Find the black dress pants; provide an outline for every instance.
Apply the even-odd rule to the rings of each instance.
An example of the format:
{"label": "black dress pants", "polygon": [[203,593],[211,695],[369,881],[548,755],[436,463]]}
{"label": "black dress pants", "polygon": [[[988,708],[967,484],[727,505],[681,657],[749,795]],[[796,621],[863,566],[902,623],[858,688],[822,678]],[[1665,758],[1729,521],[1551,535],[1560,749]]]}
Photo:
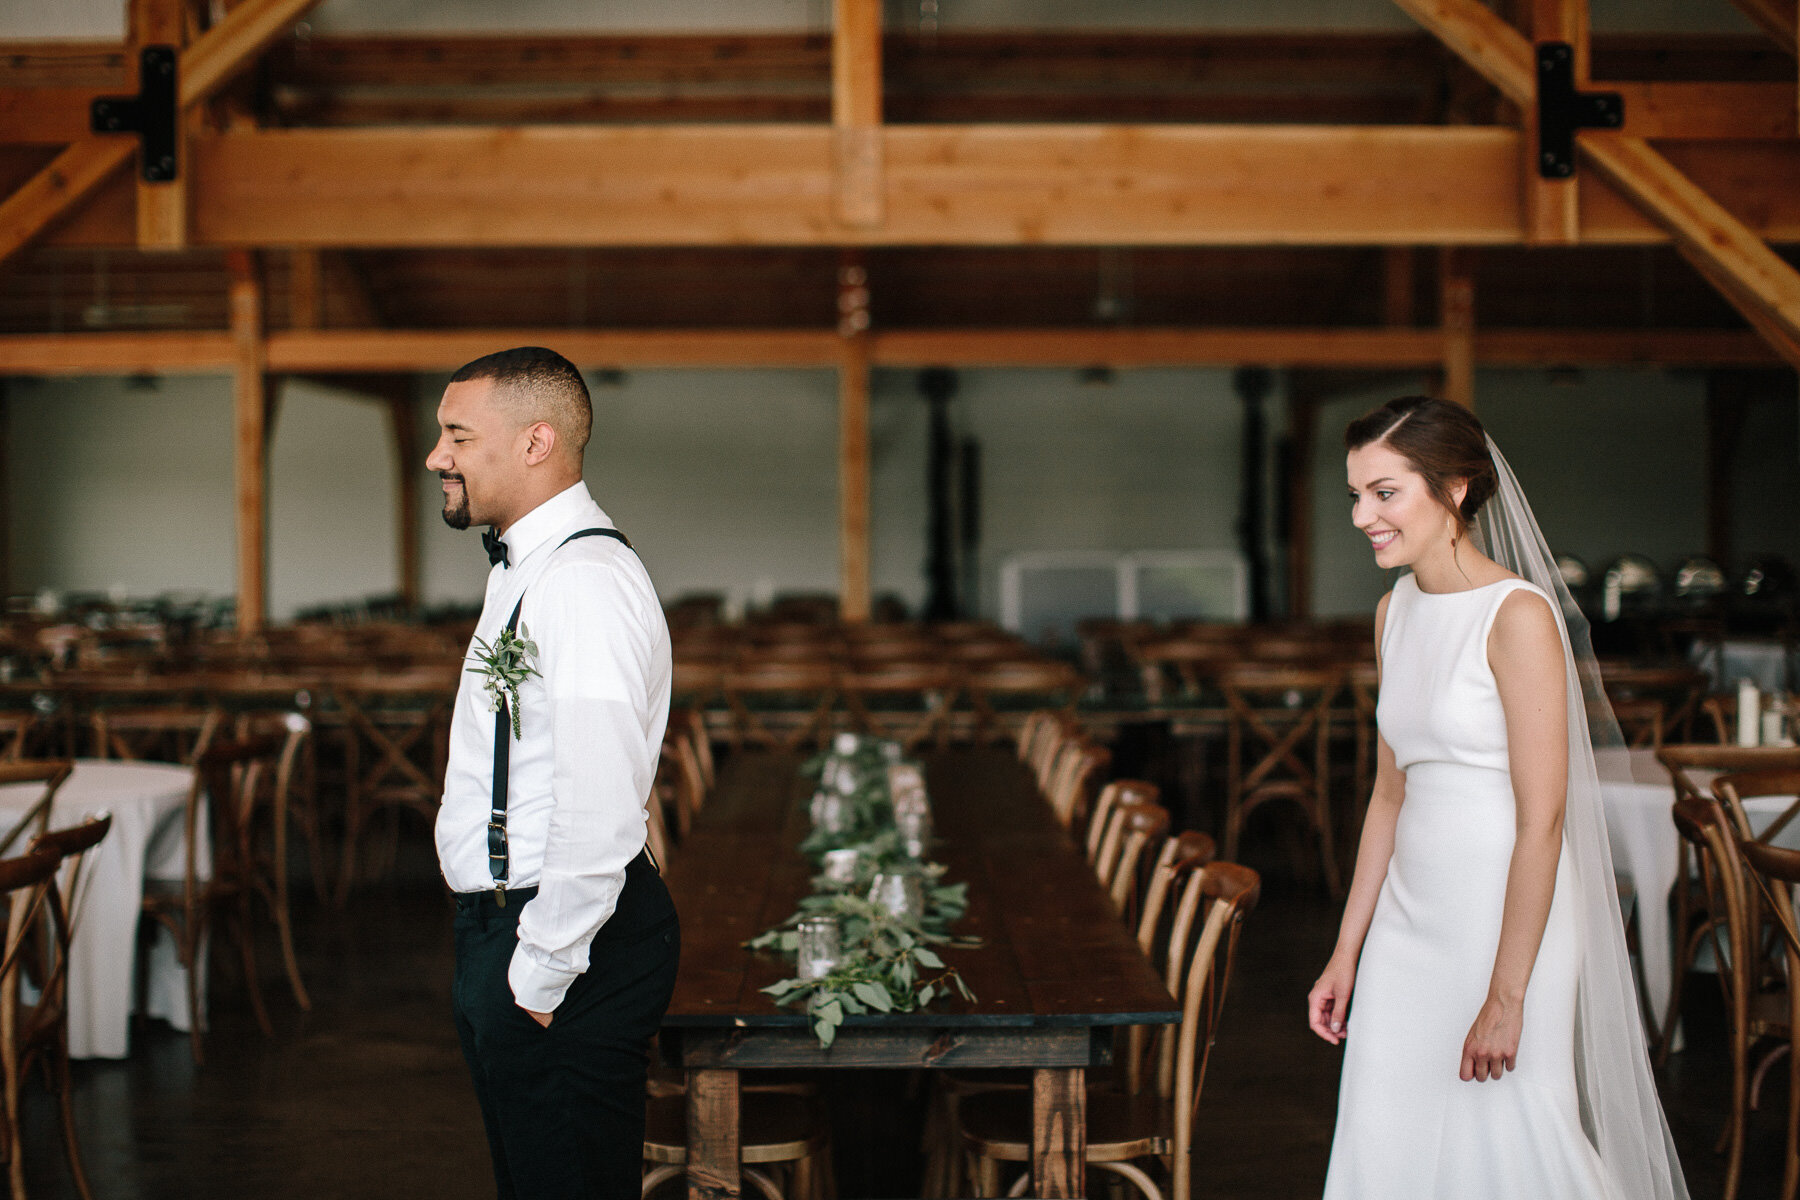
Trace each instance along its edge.
{"label": "black dress pants", "polygon": [[506,976],[516,946],[519,913],[536,889],[509,891],[505,908],[496,904],[492,892],[457,896],[453,1015],[486,1127],[499,1200],[635,1200],[640,1194],[648,1048],[672,995],[679,953],[679,923],[661,877],[642,855],[630,865],[616,911],[591,944],[589,969],[572,984],[546,1029],[516,1004]]}

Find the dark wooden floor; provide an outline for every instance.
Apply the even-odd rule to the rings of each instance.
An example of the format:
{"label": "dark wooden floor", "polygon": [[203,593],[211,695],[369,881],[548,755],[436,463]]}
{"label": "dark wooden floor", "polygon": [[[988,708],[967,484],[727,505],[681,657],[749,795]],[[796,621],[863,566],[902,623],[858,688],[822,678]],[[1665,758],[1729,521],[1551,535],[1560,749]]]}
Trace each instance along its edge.
{"label": "dark wooden floor", "polygon": [[[493,1196],[484,1140],[448,1015],[450,920],[423,829],[406,829],[397,874],[356,894],[345,913],[304,902],[298,931],[315,1010],[299,1014],[266,957],[265,989],[278,1034],[265,1040],[249,1017],[240,983],[222,964],[213,986],[215,1014],[205,1067],[192,1066],[185,1037],[155,1023],[137,1029],[130,1061],[77,1064],[78,1116],[90,1178],[100,1200],[296,1200],[422,1197],[447,1200]],[[1314,1039],[1304,1026],[1304,997],[1333,942],[1337,911],[1310,883],[1286,876],[1288,856],[1280,838],[1246,845],[1244,858],[1267,873],[1264,905],[1249,918],[1222,1033],[1202,1103],[1197,1194],[1219,1200],[1270,1200],[1318,1196],[1329,1150],[1338,1068],[1337,1052]],[[829,1079],[842,1197],[913,1194],[920,1101],[917,1079],[895,1073],[847,1073]],[[1711,1150],[1725,1093],[1724,1038],[1716,992],[1702,979],[1692,991],[1688,1049],[1673,1061],[1663,1091],[1695,1198],[1719,1196],[1723,1174]],[[1785,1107],[1782,1072],[1776,1071],[1752,1129],[1742,1196],[1752,1200],[1777,1193]],[[36,1096],[27,1107],[28,1172],[34,1197],[72,1197],[49,1108]]]}

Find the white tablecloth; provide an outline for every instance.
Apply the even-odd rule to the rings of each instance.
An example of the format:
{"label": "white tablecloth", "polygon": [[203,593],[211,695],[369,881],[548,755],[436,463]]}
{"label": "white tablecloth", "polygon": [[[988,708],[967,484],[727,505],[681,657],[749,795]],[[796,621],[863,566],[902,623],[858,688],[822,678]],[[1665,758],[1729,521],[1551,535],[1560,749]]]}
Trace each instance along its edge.
{"label": "white tablecloth", "polygon": [[[56,796],[50,827],[64,828],[104,811],[114,817],[110,833],[85,859],[80,890],[71,905],[74,933],[68,980],[69,1047],[72,1058],[126,1058],[134,984],[138,926],[145,879],[181,881],[184,873],[184,810],[193,775],[189,768],[165,764],[80,760]],[[159,929],[148,970],[146,1011],[187,1030],[186,975],[176,959],[166,932]],[[36,784],[0,786],[0,828],[9,828],[43,791]],[[210,846],[201,844],[201,863],[210,861]],[[207,833],[202,822],[198,836],[204,842]]]}
{"label": "white tablecloth", "polygon": [[[1679,839],[1670,813],[1676,797],[1673,781],[1650,749],[1598,753],[1602,793],[1615,869],[1630,878],[1637,895],[1636,913],[1644,991],[1659,1032],[1671,992],[1675,951],[1669,924],[1668,902],[1679,874]],[[1753,827],[1767,824],[1792,804],[1792,797],[1759,797],[1744,802]],[[1800,822],[1793,824],[1777,839],[1783,844],[1800,835]],[[1689,773],[1702,784],[1709,776],[1704,772]],[[1623,775],[1628,771],[1629,777],[1609,781],[1608,773]]]}

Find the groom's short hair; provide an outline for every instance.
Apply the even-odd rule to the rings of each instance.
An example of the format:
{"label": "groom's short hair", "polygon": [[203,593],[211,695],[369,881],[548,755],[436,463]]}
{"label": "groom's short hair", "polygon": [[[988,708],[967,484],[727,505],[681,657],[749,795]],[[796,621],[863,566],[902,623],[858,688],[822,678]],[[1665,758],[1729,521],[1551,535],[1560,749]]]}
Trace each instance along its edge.
{"label": "groom's short hair", "polygon": [[524,346],[488,354],[463,365],[451,376],[451,383],[493,380],[496,396],[527,424],[541,420],[553,426],[560,440],[578,460],[591,435],[592,413],[590,394],[578,368],[561,354],[543,347]]}

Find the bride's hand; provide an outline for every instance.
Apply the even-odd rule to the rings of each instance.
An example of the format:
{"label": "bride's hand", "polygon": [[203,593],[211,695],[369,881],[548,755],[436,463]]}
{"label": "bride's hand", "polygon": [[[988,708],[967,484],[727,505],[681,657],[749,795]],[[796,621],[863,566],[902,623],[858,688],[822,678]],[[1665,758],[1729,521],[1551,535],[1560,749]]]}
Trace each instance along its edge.
{"label": "bride's hand", "polygon": [[1334,1045],[1340,1044],[1345,1035],[1347,1011],[1355,980],[1355,962],[1342,962],[1334,955],[1309,993],[1308,1010],[1310,1028],[1321,1038]]}
{"label": "bride's hand", "polygon": [[1496,997],[1489,997],[1480,1011],[1465,1041],[1459,1076],[1464,1081],[1500,1080],[1505,1071],[1514,1070],[1522,1028],[1522,1005],[1504,1002]]}

